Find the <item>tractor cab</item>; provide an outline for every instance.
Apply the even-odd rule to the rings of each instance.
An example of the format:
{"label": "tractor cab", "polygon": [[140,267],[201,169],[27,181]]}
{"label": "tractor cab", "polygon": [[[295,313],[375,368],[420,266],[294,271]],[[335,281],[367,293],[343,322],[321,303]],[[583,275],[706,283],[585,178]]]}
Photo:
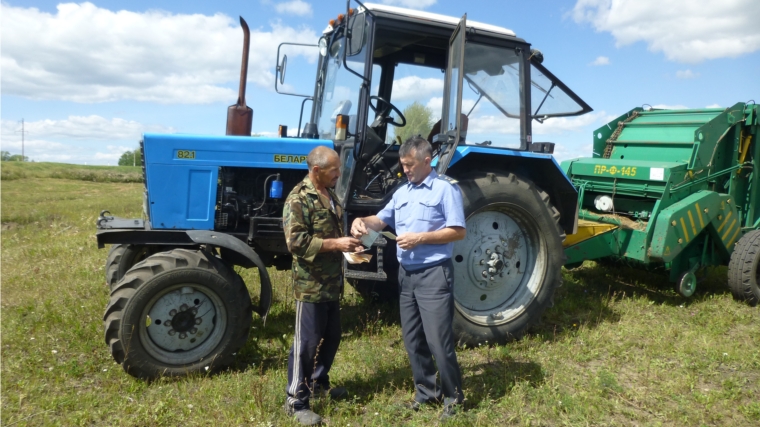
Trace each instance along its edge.
{"label": "tractor cab", "polygon": [[311,117],[299,136],[331,140],[341,155],[344,170],[335,191],[348,209],[373,210],[386,203],[397,186],[406,180],[398,161],[398,148],[409,136],[420,135],[433,143],[436,169],[443,174],[457,153],[456,147],[477,146],[552,153],[553,144],[532,144],[532,124],[553,117],[579,115],[591,111],[590,107],[541,65],[543,55],[506,28],[425,12],[368,3],[351,10],[349,0],[346,13],[331,21],[319,41],[319,59]]}

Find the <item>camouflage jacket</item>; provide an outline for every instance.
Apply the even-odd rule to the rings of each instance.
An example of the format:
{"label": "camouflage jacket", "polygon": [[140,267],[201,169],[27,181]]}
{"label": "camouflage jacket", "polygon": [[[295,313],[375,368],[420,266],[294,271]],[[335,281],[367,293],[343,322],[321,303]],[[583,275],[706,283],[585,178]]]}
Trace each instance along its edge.
{"label": "camouflage jacket", "polygon": [[295,186],[286,200],[283,212],[284,229],[287,247],[293,256],[293,275],[295,299],[306,302],[315,302],[338,301],[342,286],[342,255],[339,251],[319,253],[324,239],[343,237],[342,222],[343,211],[333,191],[328,189],[333,201],[335,208],[331,209],[330,200],[320,195],[307,175],[304,180]]}

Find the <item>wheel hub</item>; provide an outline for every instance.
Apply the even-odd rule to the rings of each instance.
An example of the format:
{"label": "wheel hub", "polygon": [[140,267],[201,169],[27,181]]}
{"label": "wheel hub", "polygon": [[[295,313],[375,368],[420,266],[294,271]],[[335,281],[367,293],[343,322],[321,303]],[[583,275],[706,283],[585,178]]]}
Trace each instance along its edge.
{"label": "wheel hub", "polygon": [[473,316],[485,316],[496,322],[506,318],[508,314],[502,314],[514,296],[526,276],[527,261],[531,255],[530,244],[520,224],[509,216],[497,211],[484,211],[471,216],[467,221],[468,232],[465,240],[456,243],[454,252],[455,280],[456,285],[454,290],[456,301],[461,310],[465,310]]}
{"label": "wheel hub", "polygon": [[166,293],[158,299],[150,310],[149,314],[148,335],[156,345],[167,351],[190,350],[200,345],[207,339],[214,327],[216,312],[213,305],[206,295],[191,286],[184,286],[171,292]]}

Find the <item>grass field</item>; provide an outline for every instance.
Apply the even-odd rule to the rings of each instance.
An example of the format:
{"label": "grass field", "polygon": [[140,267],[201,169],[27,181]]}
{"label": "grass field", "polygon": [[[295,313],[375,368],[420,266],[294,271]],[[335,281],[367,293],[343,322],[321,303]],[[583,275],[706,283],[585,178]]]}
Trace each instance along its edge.
{"label": "grass field", "polygon": [[[286,274],[272,270],[276,299],[265,328],[256,316],[251,336],[232,369],[217,375],[143,382],[126,375],[113,361],[102,337],[102,314],[108,300],[103,267],[107,251],[96,249],[94,221],[102,208],[125,217],[140,215],[142,185],[117,174],[137,172],[119,169],[16,164],[10,172],[4,162],[2,166],[2,425],[118,425],[137,426],[170,425],[271,426],[294,425],[283,413],[287,350],[292,340],[293,304]],[[621,266],[602,266],[589,261],[580,269],[566,273],[554,306],[523,340],[506,345],[459,349],[468,409],[446,425],[595,426],[689,426],[708,425],[749,426],[760,425],[760,310],[733,300],[725,285],[725,269],[713,269],[690,300],[676,295],[662,276]],[[347,402],[318,401],[313,407],[333,426],[437,425],[438,409],[409,413],[394,405],[412,398],[411,374],[401,339],[397,307],[368,305],[349,288],[342,304],[344,337],[331,375],[333,382],[347,387],[353,397]],[[242,272],[247,282],[254,279],[248,272]],[[77,170],[66,178],[56,174]]]}

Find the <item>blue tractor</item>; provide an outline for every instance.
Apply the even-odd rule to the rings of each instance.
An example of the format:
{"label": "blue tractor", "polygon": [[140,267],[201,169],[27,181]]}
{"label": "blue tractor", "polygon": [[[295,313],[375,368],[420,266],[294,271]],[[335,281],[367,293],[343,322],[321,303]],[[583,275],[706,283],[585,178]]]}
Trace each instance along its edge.
{"label": "blue tractor", "polygon": [[[436,170],[457,180],[463,194],[468,236],[454,245],[455,332],[460,343],[502,342],[519,337],[552,303],[555,289],[560,286],[564,235],[573,233],[577,225],[577,191],[552,157],[554,143],[533,141],[534,130],[553,117],[582,115],[592,109],[542,65],[543,55],[506,28],[436,14],[348,0],[345,12],[330,22],[314,49],[320,53],[313,93],[305,94],[303,106],[310,100],[311,113],[302,111],[297,137],[250,137],[252,112],[245,104],[246,42],[239,103],[229,108],[227,136],[145,134],[142,141],[145,181],[143,219],[126,219],[100,213],[97,236],[99,248],[111,245],[106,264],[106,280],[112,292],[104,317],[105,339],[116,362],[135,377],[179,376],[226,367],[248,338],[253,312],[266,319],[273,296],[267,267],[291,268],[282,227],[282,207],[289,190],[306,175],[306,155],[317,145],[332,147],[340,154],[344,171],[335,189],[346,212],[343,223],[379,211],[406,180],[398,164],[398,144],[414,130],[433,143]],[[372,262],[345,265],[345,279],[367,298],[392,298],[397,291],[395,244],[381,235],[371,249]],[[441,114],[441,120],[419,128],[410,112],[419,107]],[[257,268],[259,283],[245,283],[232,267]],[[282,92],[287,61],[279,52],[275,86]]]}

